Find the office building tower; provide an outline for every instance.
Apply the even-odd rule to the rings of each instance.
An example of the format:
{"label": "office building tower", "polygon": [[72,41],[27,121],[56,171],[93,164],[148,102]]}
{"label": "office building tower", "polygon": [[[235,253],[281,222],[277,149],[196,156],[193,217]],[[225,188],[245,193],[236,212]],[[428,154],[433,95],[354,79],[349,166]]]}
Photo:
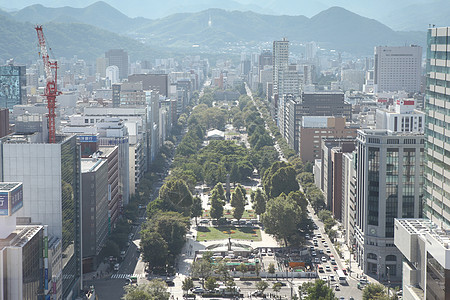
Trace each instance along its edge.
{"label": "office building tower", "polygon": [[63,259],[62,272],[62,293],[64,298],[77,295],[81,288],[81,235],[80,152],[75,136],[56,136],[56,143],[52,144],[40,143],[32,141],[33,136],[18,135],[14,136],[6,136],[0,140],[2,149],[0,159],[1,181],[23,182],[23,208],[16,214],[20,224],[48,224],[48,235],[58,238],[62,243],[62,255]]}
{"label": "office building tower", "polygon": [[450,145],[447,137],[449,122],[446,116],[450,99],[450,93],[448,88],[450,84],[450,70],[449,65],[450,59],[446,53],[450,46],[450,27],[428,28],[427,63],[427,78],[425,104],[426,117],[425,126],[426,149],[425,154],[423,195],[424,215],[427,219],[397,219],[395,225],[395,244],[404,256],[403,269],[403,299],[425,299],[429,300],[450,299],[450,232],[450,213],[448,207],[450,207],[450,165],[448,161]]}
{"label": "office building tower", "polygon": [[129,64],[128,54],[125,50],[121,49],[113,49],[111,50],[110,50],[105,53],[105,57],[108,61],[108,66],[117,66],[119,69],[119,79],[123,79],[127,78],[128,74],[128,62]]}
{"label": "office building tower", "polygon": [[258,70],[260,71],[265,69],[265,66],[273,66],[273,59],[272,52],[269,50],[263,50],[259,56],[258,59]]}
{"label": "office building tower", "polygon": [[133,74],[128,77],[128,82],[133,83],[142,82],[143,88],[145,90],[149,90],[158,91],[161,96],[168,97],[169,95],[169,86],[170,86],[168,74]]}
{"label": "office building tower", "polygon": [[[351,104],[346,102],[342,92],[303,92],[300,97],[295,99],[293,98],[287,100],[285,104],[289,107],[286,112],[290,114],[288,118],[287,131],[288,129],[287,140],[288,144],[298,153],[300,150],[299,138],[303,115],[304,116],[327,116],[344,117],[348,120],[351,120],[352,114],[352,108]],[[311,161],[316,158],[320,158],[320,155],[316,157],[310,157]],[[346,137],[346,135],[341,135],[342,137]]]}
{"label": "office building tower", "polygon": [[450,229],[450,211],[445,207],[450,207],[450,164],[447,160],[450,155],[450,150],[447,130],[449,122],[446,116],[447,112],[447,108],[450,103],[450,90],[445,86],[450,87],[450,67],[449,69],[450,58],[445,59],[445,51],[443,56],[443,49],[449,48],[450,31],[450,27],[445,27],[441,28],[432,28],[428,30],[427,71],[427,85],[425,105],[425,111],[427,112],[426,127],[427,146],[425,172],[424,203],[425,216],[439,226],[446,229]]}
{"label": "office building tower", "polygon": [[306,60],[310,61],[315,59],[316,57],[317,50],[317,46],[315,42],[313,41],[311,42],[306,43],[305,48],[305,56]]}
{"label": "office building tower", "polygon": [[108,231],[108,164],[106,160],[91,158],[81,159],[82,185],[82,243],[83,273],[87,273],[95,271],[99,263],[97,257],[103,247]]}
{"label": "office building tower", "polygon": [[9,114],[9,109],[5,108],[0,108],[0,138],[5,136],[9,134],[10,133]]}
{"label": "office building tower", "polygon": [[96,72],[101,78],[105,78],[106,76],[106,70],[109,65],[109,62],[107,58],[105,57],[98,57],[96,60]]}
{"label": "office building tower", "polygon": [[119,147],[117,146],[105,147],[107,146],[99,147],[98,157],[107,161],[108,165],[108,233],[110,234],[115,226],[115,224],[118,219],[120,213],[119,188]]}
{"label": "office building tower", "polygon": [[421,111],[415,109],[415,99],[407,98],[405,99],[398,99],[394,101],[394,105],[389,106],[387,109],[383,108],[378,108],[376,111],[376,129],[384,129],[396,132],[415,132],[424,133],[425,121],[425,113]]}
{"label": "office building tower", "polygon": [[343,181],[342,190],[342,222],[344,229],[344,238],[349,248],[353,250],[353,245],[355,245],[354,234],[354,230],[356,222],[356,176],[357,172],[356,157],[356,151],[349,153],[343,153],[342,172]]}
{"label": "office building tower", "polygon": [[272,54],[273,56],[272,60],[273,64],[273,93],[278,95],[278,90],[280,86],[280,72],[287,68],[289,61],[289,42],[286,37],[279,41],[273,41],[273,50]]}
{"label": "office building tower", "polygon": [[26,66],[16,66],[12,64],[12,63],[4,66],[0,66],[0,108],[5,108],[12,109],[14,105],[23,104],[27,104],[26,79]]}
{"label": "office building tower", "polygon": [[108,81],[108,87],[120,82],[119,76],[120,72],[118,67],[116,65],[112,65],[107,67],[105,73],[105,77]]}
{"label": "office building tower", "polygon": [[356,250],[356,259],[363,272],[379,280],[385,280],[389,277],[393,281],[401,281],[402,267],[402,255],[394,244],[394,218],[419,218],[422,213],[422,201],[424,138],[423,134],[415,133],[399,133],[383,130],[359,130],[357,138],[357,205],[355,234]]}
{"label": "office building tower", "polygon": [[[321,149],[319,150],[321,153],[321,170],[320,174],[321,178],[320,183],[321,183],[320,187],[324,194],[326,206],[333,214],[334,218],[338,220],[342,223],[342,211],[346,211],[342,209],[343,185],[343,154],[350,153],[355,150],[356,141],[355,138],[345,139],[347,138],[326,138],[326,137],[321,140]],[[356,134],[356,128],[355,130],[355,136]]]}
{"label": "office building tower", "polygon": [[404,47],[399,47],[379,46],[375,47],[374,54],[375,63],[374,66],[374,80],[375,92],[401,91],[412,92],[419,92],[421,85],[421,78],[422,70],[421,66],[422,60],[422,47],[415,45]]}

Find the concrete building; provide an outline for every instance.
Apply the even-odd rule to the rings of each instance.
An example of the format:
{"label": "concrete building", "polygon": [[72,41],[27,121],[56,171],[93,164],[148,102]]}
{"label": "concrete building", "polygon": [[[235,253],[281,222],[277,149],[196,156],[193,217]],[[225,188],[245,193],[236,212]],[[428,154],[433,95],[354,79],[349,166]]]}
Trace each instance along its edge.
{"label": "concrete building", "polygon": [[433,28],[428,28],[427,65],[427,82],[425,102],[425,108],[427,112],[425,136],[427,143],[425,157],[423,196],[423,214],[427,219],[397,219],[395,223],[394,242],[403,255],[403,298],[407,300],[426,299],[450,299],[450,252],[449,248],[450,236],[450,214],[448,210],[450,203],[450,187],[449,183],[450,173],[450,166],[448,162],[449,148],[447,128],[449,123],[446,117],[450,93],[448,87],[450,83],[448,66],[449,60],[446,55],[450,33],[450,27]]}
{"label": "concrete building", "polygon": [[132,107],[140,108],[146,106],[146,96],[143,87],[142,82],[128,83],[130,82],[126,82],[118,84],[113,84],[112,88],[113,90],[113,96],[112,100],[113,104],[113,107],[127,107],[134,108]]}
{"label": "concrete building", "polygon": [[169,95],[169,88],[170,84],[169,79],[169,74],[134,74],[129,76],[128,77],[128,82],[132,83],[141,82],[144,90],[149,90],[158,91],[161,96],[168,97]]}
{"label": "concrete building", "polygon": [[119,74],[120,72],[118,66],[114,65],[111,65],[107,67],[105,73],[105,78],[107,79],[108,83],[108,87],[110,87],[114,84],[116,84],[120,82]]}
{"label": "concrete building", "polygon": [[421,87],[422,61],[422,47],[415,45],[401,47],[377,46],[374,50],[374,58],[375,62],[374,69],[374,82],[375,92],[398,91],[403,90],[409,92],[419,92]]}
{"label": "concrete building", "polygon": [[419,218],[422,213],[422,199],[424,138],[423,134],[413,133],[396,133],[384,130],[359,130],[357,140],[357,207],[355,232],[356,250],[356,259],[363,272],[381,281],[387,280],[387,273],[392,281],[400,281],[402,277],[401,254],[394,244],[394,218]]}
{"label": "concrete building", "polygon": [[359,127],[357,126],[350,125],[350,123],[346,123],[346,117],[318,116],[304,116],[299,130],[299,155],[303,162],[314,162],[314,160],[322,158],[321,145],[322,139],[329,138],[356,138],[356,132]]}
{"label": "concrete building", "polygon": [[352,249],[355,244],[354,236],[355,236],[354,232],[356,223],[356,176],[357,172],[356,157],[356,152],[349,153],[343,153],[342,170],[342,222],[344,229],[344,238],[349,248]]}
{"label": "concrete building", "polygon": [[106,58],[108,62],[108,66],[117,66],[119,69],[119,79],[123,79],[127,78],[128,74],[128,67],[129,61],[128,54],[125,50],[121,49],[111,49],[105,53],[105,58]]}
{"label": "concrete building", "polygon": [[280,86],[280,73],[286,69],[289,63],[289,42],[286,37],[279,41],[273,41],[273,49],[272,53],[273,57],[272,59],[273,65],[273,89],[274,93],[278,94],[278,90]]}
{"label": "concrete building", "polygon": [[14,105],[23,104],[27,104],[26,81],[26,66],[14,66],[13,62],[9,64],[4,66],[0,66],[0,108],[5,108],[12,109]]}
{"label": "concrete building", "polygon": [[110,234],[115,225],[120,213],[121,206],[120,202],[119,183],[119,146],[103,146],[99,148],[98,157],[107,161],[108,167],[108,234]]}
{"label": "concrete building", "polygon": [[445,50],[448,45],[448,40],[450,36],[450,27],[444,27],[440,28],[429,28],[428,33],[427,70],[427,84],[425,106],[427,112],[426,127],[427,150],[426,155],[424,195],[424,215],[440,227],[446,229],[450,229],[450,213],[446,207],[450,207],[450,163],[448,159],[450,152],[447,129],[450,122],[446,116],[449,103],[450,103],[450,71],[448,67],[450,62],[450,58],[445,59]]}
{"label": "concrete building", "polygon": [[109,65],[109,62],[107,58],[105,57],[98,57],[96,60],[96,72],[101,78],[105,78],[106,76],[106,69]]}
{"label": "concrete building", "polygon": [[87,273],[95,271],[99,263],[97,256],[100,252],[104,244],[108,231],[108,164],[106,160],[94,158],[89,158],[85,159],[81,159],[82,185],[82,239],[82,245],[83,273]]}
{"label": "concrete building", "polygon": [[336,219],[341,220],[342,202],[342,183],[343,177],[342,172],[342,154],[352,152],[355,148],[356,143],[355,138],[323,138],[320,142],[321,161],[320,180],[320,188],[324,194],[327,208],[332,211]]}
{"label": "concrete building", "polygon": [[351,104],[347,103],[342,92],[303,92],[299,98],[292,97],[285,102],[286,107],[285,112],[285,119],[289,119],[287,123],[287,141],[291,148],[293,148],[297,153],[300,151],[299,138],[302,121],[302,116],[327,116],[344,117],[348,120],[352,120],[352,108]]}
{"label": "concrete building", "polygon": [[33,136],[10,136],[5,137],[0,140],[2,151],[0,158],[1,181],[23,182],[23,207],[17,214],[19,224],[48,224],[48,236],[53,236],[61,240],[63,261],[62,268],[62,293],[64,298],[76,296],[81,288],[81,224],[80,149],[74,136],[67,136],[57,135],[55,144],[37,143],[32,141]]}
{"label": "concrete building", "polygon": [[394,241],[396,246],[402,254],[404,258],[402,265],[403,273],[402,289],[403,291],[403,299],[408,300],[433,300],[450,299],[450,250],[448,246],[450,241],[450,235],[448,231],[443,230],[431,221],[427,219],[396,219],[395,224]]}
{"label": "concrete building", "polygon": [[415,109],[415,99],[407,98],[409,99],[401,99],[395,100],[394,105],[388,107],[388,109],[380,108],[377,109],[375,118],[376,129],[384,129],[396,132],[415,132],[424,133],[425,121],[425,113],[421,111]]}
{"label": "concrete building", "polygon": [[9,134],[10,133],[9,114],[9,109],[3,108],[4,109],[0,109],[0,138],[5,136]]}

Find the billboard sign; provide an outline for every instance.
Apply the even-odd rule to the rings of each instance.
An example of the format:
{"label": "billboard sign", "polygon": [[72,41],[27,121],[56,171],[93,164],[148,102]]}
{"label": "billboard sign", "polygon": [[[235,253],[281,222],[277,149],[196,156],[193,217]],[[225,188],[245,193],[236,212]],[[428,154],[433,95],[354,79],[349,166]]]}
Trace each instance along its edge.
{"label": "billboard sign", "polygon": [[15,190],[10,191],[10,206],[11,210],[9,215],[11,215],[18,211],[19,209],[23,207],[23,191],[22,184],[21,184],[14,189]]}
{"label": "billboard sign", "polygon": [[6,192],[0,192],[0,216],[8,216],[9,214],[9,204],[8,193]]}
{"label": "billboard sign", "polygon": [[95,135],[87,135],[85,136],[78,136],[79,141],[82,142],[97,142],[97,136]]}

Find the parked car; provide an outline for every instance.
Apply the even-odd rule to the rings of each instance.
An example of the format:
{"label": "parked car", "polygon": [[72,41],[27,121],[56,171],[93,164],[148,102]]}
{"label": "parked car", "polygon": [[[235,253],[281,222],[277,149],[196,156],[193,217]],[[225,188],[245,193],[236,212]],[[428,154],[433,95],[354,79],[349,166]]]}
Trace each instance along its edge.
{"label": "parked car", "polygon": [[322,256],[321,261],[323,262],[327,262],[327,260],[325,256]]}
{"label": "parked car", "polygon": [[205,293],[205,290],[203,288],[199,287],[195,288],[192,292],[195,294],[201,294]]}

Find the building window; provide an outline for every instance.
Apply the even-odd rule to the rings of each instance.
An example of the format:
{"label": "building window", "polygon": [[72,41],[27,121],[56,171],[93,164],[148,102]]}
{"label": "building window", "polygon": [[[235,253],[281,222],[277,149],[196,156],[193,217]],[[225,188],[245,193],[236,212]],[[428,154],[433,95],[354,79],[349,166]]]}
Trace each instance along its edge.
{"label": "building window", "polygon": [[387,255],[385,260],[388,261],[392,261],[396,262],[397,260],[396,256],[394,255]]}
{"label": "building window", "polygon": [[377,260],[377,255],[373,253],[368,253],[367,255],[367,259],[372,259]]}

